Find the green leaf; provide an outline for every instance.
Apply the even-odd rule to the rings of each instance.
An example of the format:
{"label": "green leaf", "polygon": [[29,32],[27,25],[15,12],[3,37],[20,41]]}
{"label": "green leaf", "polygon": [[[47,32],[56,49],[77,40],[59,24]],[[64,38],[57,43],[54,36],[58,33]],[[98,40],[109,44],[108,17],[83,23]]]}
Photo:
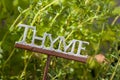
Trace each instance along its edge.
{"label": "green leaf", "polygon": [[19,5],[18,7],[18,11],[21,13],[23,10]]}
{"label": "green leaf", "polygon": [[115,15],[120,15],[120,7],[115,7],[115,9],[111,12]]}

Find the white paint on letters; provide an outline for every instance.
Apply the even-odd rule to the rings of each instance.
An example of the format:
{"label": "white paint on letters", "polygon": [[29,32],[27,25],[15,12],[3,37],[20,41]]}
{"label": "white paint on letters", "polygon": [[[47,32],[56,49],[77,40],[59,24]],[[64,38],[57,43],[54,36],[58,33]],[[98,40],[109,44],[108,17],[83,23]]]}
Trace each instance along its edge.
{"label": "white paint on letters", "polygon": [[[32,46],[37,47],[39,47],[45,49],[53,50],[58,52],[67,53],[67,54],[77,56],[85,57],[87,56],[83,55],[80,54],[81,50],[85,50],[85,47],[82,47],[83,44],[87,44],[88,46],[89,43],[85,41],[76,40],[74,39],[67,45],[65,41],[65,38],[63,36],[59,36],[55,39],[53,41],[51,34],[45,33],[44,33],[43,37],[40,37],[36,36],[36,27],[23,24],[20,24],[19,27],[25,27],[24,33],[22,41],[18,42],[19,43],[20,43]],[[26,39],[27,35],[29,29],[32,29],[33,33],[32,40],[30,44],[28,43],[26,43]],[[46,49],[45,43],[47,36],[49,38],[50,42],[50,46],[47,48]],[[53,48],[54,44],[58,41],[59,41],[58,49],[56,49],[58,50],[54,49],[54,46]],[[35,44],[35,40],[39,40],[43,42],[42,43],[41,45],[37,45]],[[79,43],[78,46],[77,52],[75,53],[74,54],[76,43],[78,42]],[[63,46],[63,50],[61,50],[61,45],[63,45],[62,48]],[[70,52],[66,51],[71,48]]]}
{"label": "white paint on letters", "polygon": [[21,43],[25,43],[27,35],[27,33],[29,28],[36,31],[36,27],[30,26],[24,24],[20,24],[17,26],[21,27],[25,27],[25,28],[22,41],[21,42]]}

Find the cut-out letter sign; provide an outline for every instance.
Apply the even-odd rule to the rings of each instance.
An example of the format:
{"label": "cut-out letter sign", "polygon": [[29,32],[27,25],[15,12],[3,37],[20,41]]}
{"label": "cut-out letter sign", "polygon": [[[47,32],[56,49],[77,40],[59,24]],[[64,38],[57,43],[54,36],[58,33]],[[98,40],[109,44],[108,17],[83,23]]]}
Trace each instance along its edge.
{"label": "cut-out letter sign", "polygon": [[[71,42],[67,43],[65,42],[65,38],[62,36],[58,36],[57,38],[53,39],[51,34],[45,33],[44,33],[43,37],[38,37],[36,34],[36,28],[35,26],[31,26],[23,24],[20,24],[19,27],[24,27],[24,32],[22,40],[18,42],[16,42],[15,47],[24,49],[29,50],[36,52],[45,54],[55,56],[64,58],[73,60],[82,62],[86,62],[87,58],[87,55],[81,55],[81,50],[85,50],[85,47],[83,47],[83,44],[87,44],[88,45],[89,43],[85,41],[77,40],[73,39]],[[27,37],[28,31],[31,30],[33,34],[32,35],[31,43],[27,43],[26,39]],[[49,40],[49,46],[45,46],[45,44],[48,38]],[[40,42],[42,44],[39,44],[39,45],[35,43],[36,40]],[[57,45],[59,46],[55,47],[53,47],[57,44],[55,43],[59,43]],[[76,47],[77,45],[77,49]]]}

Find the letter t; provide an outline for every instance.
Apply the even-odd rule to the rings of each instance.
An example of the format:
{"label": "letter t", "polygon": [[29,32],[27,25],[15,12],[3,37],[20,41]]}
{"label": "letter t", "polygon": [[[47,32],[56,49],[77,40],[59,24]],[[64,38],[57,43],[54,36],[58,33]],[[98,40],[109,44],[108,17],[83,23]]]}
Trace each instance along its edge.
{"label": "letter t", "polygon": [[19,27],[25,27],[25,28],[22,41],[21,42],[21,43],[25,43],[28,31],[29,28],[33,29],[31,30],[36,30],[36,28],[35,27],[23,24],[20,24]]}

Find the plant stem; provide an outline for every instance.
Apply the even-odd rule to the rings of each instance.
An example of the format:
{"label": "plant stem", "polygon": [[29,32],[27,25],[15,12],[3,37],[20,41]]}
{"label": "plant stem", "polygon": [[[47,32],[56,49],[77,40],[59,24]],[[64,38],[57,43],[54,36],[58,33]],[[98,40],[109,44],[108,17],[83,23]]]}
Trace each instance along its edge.
{"label": "plant stem", "polygon": [[114,77],[117,69],[120,63],[120,57],[115,67],[114,72],[113,72],[111,77],[110,80],[113,80]]}
{"label": "plant stem", "polygon": [[72,30],[68,36],[67,36],[65,40],[66,40],[73,34],[74,30]]}
{"label": "plant stem", "polygon": [[[28,61],[26,62],[25,60],[25,65],[23,70],[19,78],[21,79],[19,80],[21,80],[24,75],[26,74],[26,70],[29,62],[34,53],[32,51],[32,54],[28,57]],[[25,51],[25,55],[27,53],[26,49]]]}
{"label": "plant stem", "polygon": [[3,72],[5,67],[5,66],[7,63],[11,58],[14,53],[15,49],[16,48],[14,48],[5,62],[4,61],[3,68]]}
{"label": "plant stem", "polygon": [[0,45],[0,47],[5,40],[9,32],[8,30],[2,39]]}
{"label": "plant stem", "polygon": [[13,28],[22,15],[23,14],[29,10],[31,9],[29,8],[26,9],[19,14],[18,16],[9,29],[11,33],[11,30],[12,32],[14,28]]}
{"label": "plant stem", "polygon": [[64,8],[62,8],[59,13],[56,14],[54,18],[53,18],[51,22],[50,27],[52,26],[58,16],[60,15]]}
{"label": "plant stem", "polygon": [[118,16],[116,16],[111,25],[113,26],[120,16],[119,14]]}
{"label": "plant stem", "polygon": [[[13,31],[13,28],[19,19],[22,15],[23,14],[29,10],[31,8],[28,8],[26,9],[21,13],[19,15],[13,23],[9,29],[10,30],[6,32],[2,40],[1,39],[0,47],[2,44],[5,40],[8,34],[12,31]],[[18,24],[19,24],[19,23],[18,22]]]}
{"label": "plant stem", "polygon": [[38,11],[33,19],[32,24],[31,22],[31,26],[33,26],[36,20],[36,19],[40,13],[40,12],[44,10],[56,2],[58,0],[54,0],[54,1],[47,5],[43,8]]}

